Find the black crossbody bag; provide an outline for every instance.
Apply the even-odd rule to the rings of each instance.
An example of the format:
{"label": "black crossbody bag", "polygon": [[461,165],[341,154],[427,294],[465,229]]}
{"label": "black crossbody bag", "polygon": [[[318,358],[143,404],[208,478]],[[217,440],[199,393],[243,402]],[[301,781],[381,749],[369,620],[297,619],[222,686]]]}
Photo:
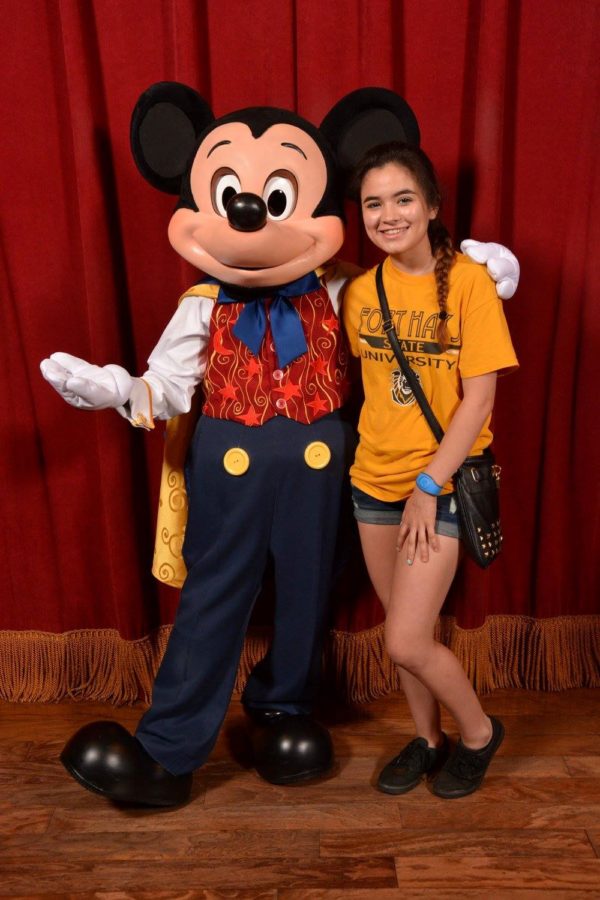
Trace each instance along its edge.
{"label": "black crossbody bag", "polygon": [[[469,555],[482,568],[487,568],[500,552],[503,538],[500,521],[499,498],[500,467],[496,465],[492,451],[488,447],[482,455],[468,457],[454,475],[454,480],[462,540]],[[383,263],[376,269],[376,286],[383,317],[383,328],[404,375],[438,443],[442,441],[444,433],[427,400],[419,382],[402,351],[391,317],[383,282]]]}

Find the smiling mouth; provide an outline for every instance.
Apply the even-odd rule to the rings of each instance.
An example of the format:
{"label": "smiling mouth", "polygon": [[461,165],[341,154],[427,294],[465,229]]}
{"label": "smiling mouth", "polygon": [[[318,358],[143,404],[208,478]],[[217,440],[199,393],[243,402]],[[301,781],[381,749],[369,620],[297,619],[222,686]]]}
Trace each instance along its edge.
{"label": "smiling mouth", "polygon": [[[238,272],[269,272],[276,269],[282,269],[291,264],[295,264],[299,259],[303,259],[314,252],[317,242],[312,235],[305,235],[306,239],[310,242],[302,246],[298,246],[291,248],[294,253],[291,257],[277,259],[275,254],[263,253],[257,253],[258,258],[262,258],[266,260],[269,256],[275,255],[275,258],[261,266],[245,266],[238,263],[228,262],[216,255],[212,257],[218,263],[228,269]],[[230,254],[225,254],[231,259],[235,259],[235,252]]]}
{"label": "smiling mouth", "polygon": [[398,228],[381,230],[380,233],[385,236],[389,236],[393,237],[406,232],[410,226],[405,226]]}

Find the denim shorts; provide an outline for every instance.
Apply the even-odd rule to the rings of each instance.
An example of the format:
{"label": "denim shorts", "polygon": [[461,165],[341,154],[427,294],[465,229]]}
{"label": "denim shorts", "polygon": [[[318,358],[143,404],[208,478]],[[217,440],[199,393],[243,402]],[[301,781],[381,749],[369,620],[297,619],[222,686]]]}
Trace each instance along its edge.
{"label": "denim shorts", "polygon": [[[388,502],[380,500],[351,485],[354,514],[357,521],[368,524],[389,525],[400,525],[406,500]],[[437,497],[437,508],[435,526],[435,533],[460,539],[460,528],[455,493],[449,493]]]}

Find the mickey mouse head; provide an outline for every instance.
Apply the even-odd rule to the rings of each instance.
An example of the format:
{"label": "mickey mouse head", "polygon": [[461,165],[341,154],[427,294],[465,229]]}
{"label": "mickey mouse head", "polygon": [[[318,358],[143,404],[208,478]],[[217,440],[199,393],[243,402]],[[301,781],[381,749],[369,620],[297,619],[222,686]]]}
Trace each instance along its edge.
{"label": "mickey mouse head", "polygon": [[133,155],[141,174],[155,187],[180,198],[169,225],[169,241],[182,257],[218,281],[244,287],[267,287],[291,282],[330,260],[344,242],[342,178],[366,151],[379,143],[395,139],[419,144],[419,130],[413,112],[401,97],[386,89],[368,88],[352,92],[335,105],[318,128],[292,112],[272,107],[250,107],[216,119],[206,101],[190,88],[179,83],[162,82],[152,86],[140,96],[132,117],[131,140]]}

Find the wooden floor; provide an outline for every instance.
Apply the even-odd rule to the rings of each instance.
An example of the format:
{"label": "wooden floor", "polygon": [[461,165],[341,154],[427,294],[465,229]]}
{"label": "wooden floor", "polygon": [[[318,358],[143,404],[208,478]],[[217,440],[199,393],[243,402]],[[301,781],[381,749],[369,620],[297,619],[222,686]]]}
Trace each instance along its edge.
{"label": "wooden floor", "polygon": [[502,717],[508,734],[480,792],[458,801],[439,800],[425,783],[401,799],[376,793],[372,784],[380,767],[411,737],[411,725],[403,698],[395,695],[358,709],[338,708],[322,717],[331,727],[339,763],[337,773],[326,781],[302,787],[278,787],[262,782],[249,767],[245,720],[238,703],[233,703],[211,761],[197,773],[192,802],[183,809],[162,812],[121,809],[82,789],[66,775],[56,758],[65,740],[86,721],[111,717],[133,727],[142,710],[89,704],[0,705],[0,896],[92,898],[272,898],[276,900],[393,900],[412,897],[534,898],[600,897],[600,691],[578,690],[555,694],[503,690],[483,699],[485,709]]}

